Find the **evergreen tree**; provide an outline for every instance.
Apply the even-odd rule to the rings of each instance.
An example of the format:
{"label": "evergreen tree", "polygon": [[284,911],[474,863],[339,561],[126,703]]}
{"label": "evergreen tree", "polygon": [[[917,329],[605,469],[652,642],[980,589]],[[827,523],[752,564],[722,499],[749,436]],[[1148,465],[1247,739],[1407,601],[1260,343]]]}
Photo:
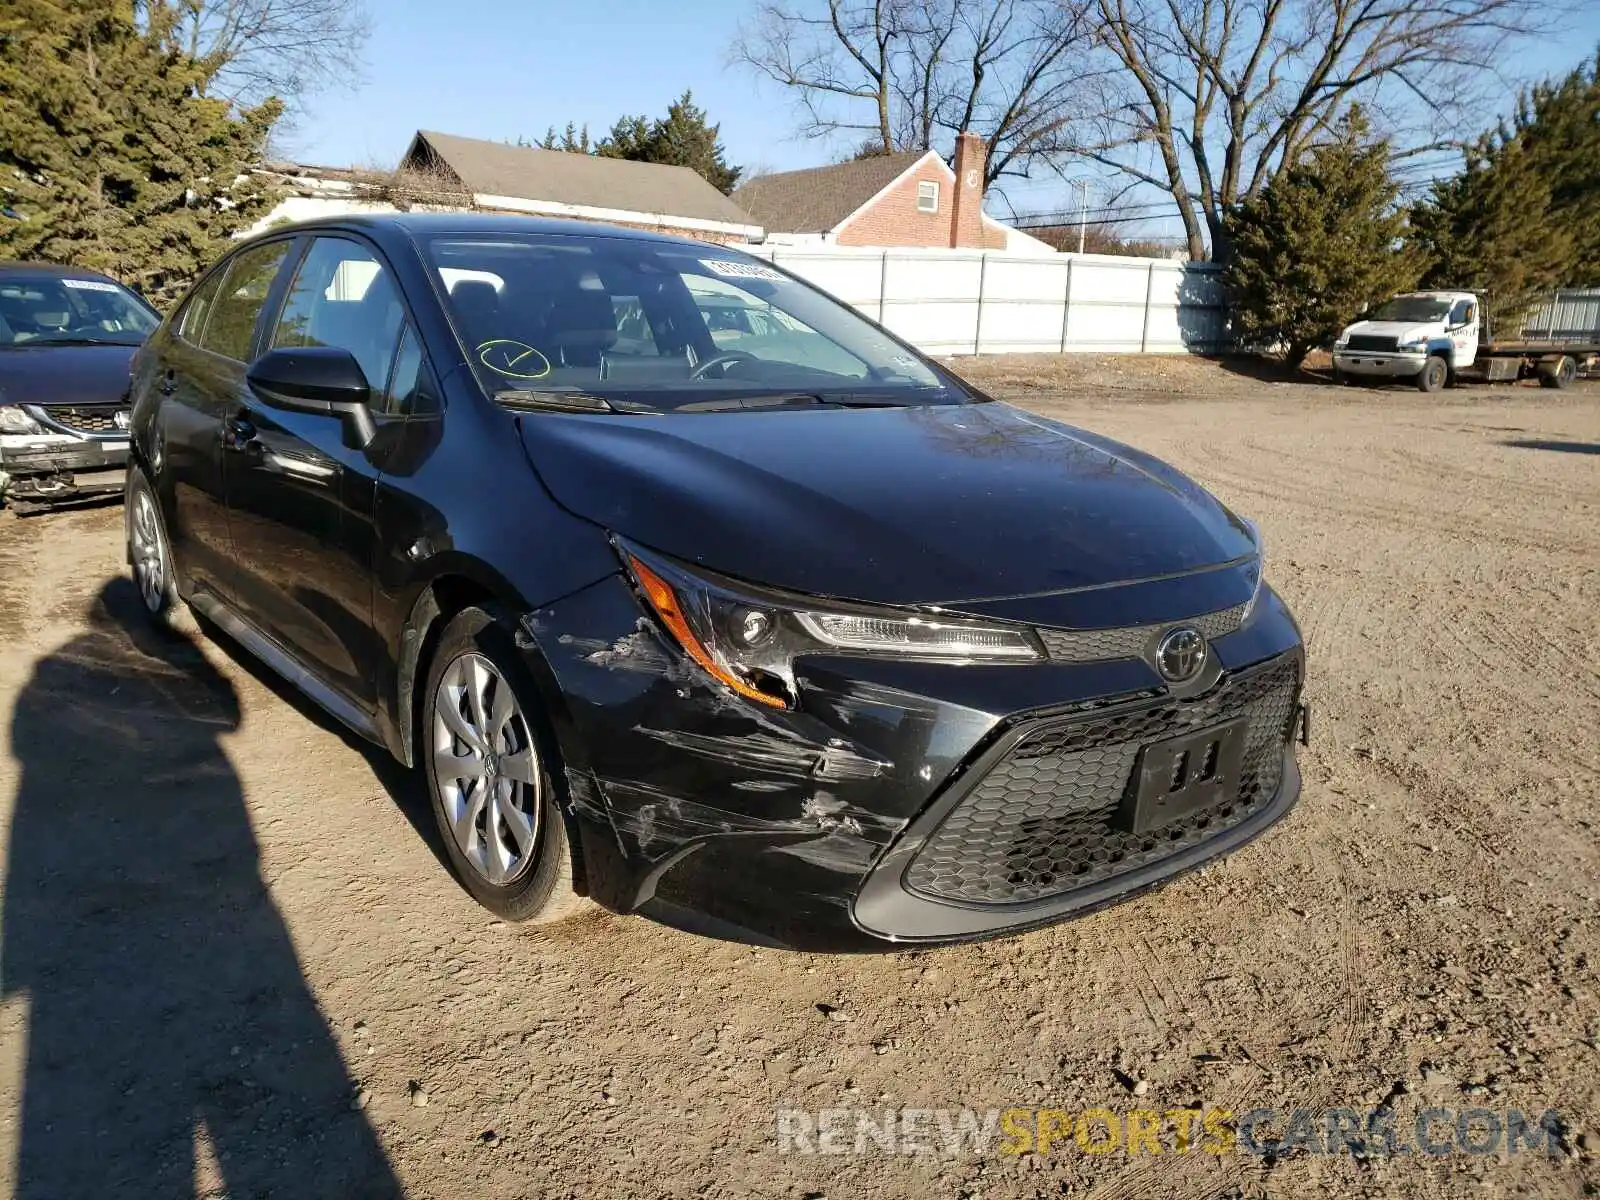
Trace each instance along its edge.
{"label": "evergreen tree", "polygon": [[591,154],[593,150],[587,125],[579,129],[574,123],[569,121],[563,133],[558,135],[553,125],[549,127],[545,138],[537,144],[539,148],[574,153]]}
{"label": "evergreen tree", "polygon": [[1283,347],[1289,365],[1299,366],[1311,349],[1334,336],[1361,308],[1410,285],[1416,275],[1415,262],[1398,246],[1405,231],[1405,215],[1395,206],[1399,190],[1389,174],[1389,144],[1370,140],[1364,118],[1355,110],[1339,124],[1333,141],[1314,147],[1304,158],[1281,171],[1255,198],[1229,211],[1224,230],[1234,249],[1223,276],[1232,301],[1235,334],[1247,345]]}
{"label": "evergreen tree", "polygon": [[572,144],[573,127],[569,124],[565,144],[554,144],[553,129],[544,144],[546,148],[591,152],[599,156],[690,167],[725,194],[731,192],[743,171],[725,161],[725,151],[718,139],[720,126],[708,124],[705,111],[692,103],[692,94],[686,91],[680,99],[670,105],[665,117],[653,120],[643,115],[621,117],[604,138],[590,149],[585,128],[579,144]]}
{"label": "evergreen tree", "polygon": [[641,115],[618,118],[610,132],[595,146],[595,153],[600,156],[652,162],[661,160],[655,157],[656,149],[653,136],[655,124],[646,117]]}
{"label": "evergreen tree", "polygon": [[1478,290],[1491,320],[1513,320],[1538,295],[1560,286],[1600,286],[1600,58],[1556,82],[1542,84],[1520,97],[1513,119],[1482,136],[1470,150],[1462,173],[1434,185],[1431,195],[1411,215],[1415,244],[1430,263],[1425,279],[1429,286]]}
{"label": "evergreen tree", "polygon": [[223,251],[231,235],[263,215],[273,199],[246,171],[258,158],[281,107],[275,100],[242,112],[202,94],[216,66],[189,58],[176,38],[174,10],[152,5],[138,18],[133,0],[10,0],[0,18],[0,233],[0,257],[43,259],[105,271],[158,300],[171,297]]}
{"label": "evergreen tree", "polygon": [[670,106],[665,117],[653,120],[641,114],[619,118],[605,137],[591,144],[587,125],[580,130],[570,121],[561,135],[552,126],[539,144],[541,148],[646,162],[690,167],[725,194],[731,192],[742,174],[742,168],[728,165],[724,149],[718,139],[720,126],[708,125],[706,112],[694,104],[689,91]]}

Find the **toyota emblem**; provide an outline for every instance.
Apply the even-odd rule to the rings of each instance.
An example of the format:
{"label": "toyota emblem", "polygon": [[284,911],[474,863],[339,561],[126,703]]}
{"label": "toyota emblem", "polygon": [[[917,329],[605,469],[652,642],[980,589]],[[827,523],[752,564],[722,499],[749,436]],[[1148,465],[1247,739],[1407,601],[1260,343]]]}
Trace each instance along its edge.
{"label": "toyota emblem", "polygon": [[1207,655],[1207,645],[1202,635],[1193,628],[1183,627],[1168,632],[1161,640],[1156,649],[1156,665],[1161,676],[1170,683],[1188,682],[1197,676],[1205,663]]}

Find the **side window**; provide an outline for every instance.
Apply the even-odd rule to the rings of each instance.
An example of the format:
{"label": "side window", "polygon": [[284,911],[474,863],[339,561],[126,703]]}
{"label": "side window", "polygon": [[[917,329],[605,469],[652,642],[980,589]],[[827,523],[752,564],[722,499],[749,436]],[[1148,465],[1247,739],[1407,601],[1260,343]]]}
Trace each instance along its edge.
{"label": "side window", "polygon": [[323,346],[347,349],[362,367],[375,398],[381,394],[389,375],[406,312],[390,271],[363,244],[339,237],[316,238],[297,272],[271,340],[271,347]]}
{"label": "side window", "polygon": [[1458,327],[1471,323],[1475,315],[1475,307],[1471,301],[1461,300],[1454,305],[1450,314],[1449,323],[1452,327]]}
{"label": "side window", "polygon": [[197,344],[205,325],[205,320],[213,305],[226,271],[214,272],[188,299],[177,326],[179,336],[188,342]]}
{"label": "side window", "polygon": [[232,261],[200,335],[199,345],[212,352],[242,362],[250,358],[255,324],[275,277],[291,246],[291,241],[280,240],[242,251]]}
{"label": "side window", "polygon": [[400,416],[415,416],[428,415],[437,411],[436,393],[417,331],[408,321],[403,330],[387,388],[383,397],[374,401],[374,407],[385,413]]}

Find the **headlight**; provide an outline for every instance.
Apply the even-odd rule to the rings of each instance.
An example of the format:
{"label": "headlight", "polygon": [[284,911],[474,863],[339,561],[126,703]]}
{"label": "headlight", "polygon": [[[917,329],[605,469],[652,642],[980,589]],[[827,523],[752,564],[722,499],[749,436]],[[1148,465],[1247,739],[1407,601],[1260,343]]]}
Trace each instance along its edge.
{"label": "headlight", "polygon": [[7,404],[0,404],[0,433],[19,434],[40,434],[44,432],[42,427],[21,408]]}
{"label": "headlight", "polygon": [[1348,346],[1350,335],[1348,331],[1340,333],[1334,342],[1335,349],[1343,349]]}
{"label": "headlight", "polygon": [[1425,350],[1428,345],[1428,341],[1424,338],[1410,341],[1400,344],[1399,349],[1403,352],[1417,352]]}
{"label": "headlight", "polygon": [[793,708],[798,692],[792,663],[803,654],[858,654],[929,659],[965,663],[1036,661],[1045,656],[1030,628],[952,618],[941,614],[823,603],[760,589],[720,577],[697,572],[618,540],[619,551],[650,609],[691,660],[742,697],[775,708]]}
{"label": "headlight", "polygon": [[1239,518],[1246,527],[1255,547],[1254,557],[1247,569],[1254,573],[1251,581],[1252,589],[1240,622],[1241,626],[1249,621],[1259,600],[1263,588],[1264,570],[1264,540],[1259,526],[1253,521],[1246,518]]}

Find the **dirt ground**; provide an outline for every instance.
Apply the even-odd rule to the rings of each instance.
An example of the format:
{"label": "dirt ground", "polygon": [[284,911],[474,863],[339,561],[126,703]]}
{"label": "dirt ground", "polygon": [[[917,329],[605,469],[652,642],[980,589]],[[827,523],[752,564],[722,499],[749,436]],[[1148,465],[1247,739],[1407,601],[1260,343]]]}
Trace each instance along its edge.
{"label": "dirt ground", "polygon": [[[475,906],[440,865],[424,795],[396,769],[320,720],[235,650],[136,635],[117,508],[0,522],[0,851],[6,861],[0,951],[0,1192],[25,1197],[115,1196],[708,1197],[1047,1197],[1596,1196],[1600,1179],[1600,390],[1463,389],[1438,396],[1278,382],[1190,359],[1010,359],[959,364],[998,395],[1132,442],[1176,462],[1265,529],[1269,577],[1294,607],[1309,640],[1313,730],[1302,802],[1286,822],[1244,851],[1137,902],[1012,940],[891,956],[830,958],[747,948],[604,914],[551,934],[506,927]],[[1422,1107],[1558,1110],[1564,1123],[1556,1153],[1385,1157],[1082,1153],[1069,1141],[1046,1155],[779,1155],[774,1110],[840,1108],[1366,1108],[1389,1102],[1403,1134]]]}

